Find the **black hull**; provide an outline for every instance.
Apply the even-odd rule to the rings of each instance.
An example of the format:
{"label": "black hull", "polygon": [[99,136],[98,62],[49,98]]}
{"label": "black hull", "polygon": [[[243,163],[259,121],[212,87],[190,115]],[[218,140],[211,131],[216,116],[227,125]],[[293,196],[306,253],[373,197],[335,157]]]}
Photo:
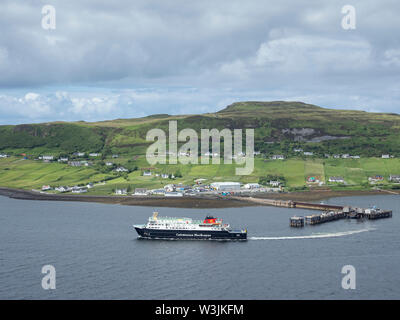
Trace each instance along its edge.
{"label": "black hull", "polygon": [[242,241],[247,240],[247,232],[235,231],[216,231],[206,230],[202,231],[196,230],[162,230],[134,227],[139,235],[139,238],[148,239],[186,240],[230,240],[228,241],[237,240]]}

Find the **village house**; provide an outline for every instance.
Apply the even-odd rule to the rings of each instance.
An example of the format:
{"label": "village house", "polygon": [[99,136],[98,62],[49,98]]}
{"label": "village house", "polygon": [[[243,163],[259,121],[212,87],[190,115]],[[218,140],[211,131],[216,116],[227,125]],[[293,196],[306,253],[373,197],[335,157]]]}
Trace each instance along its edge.
{"label": "village house", "polygon": [[50,155],[44,155],[46,156],[42,156],[43,161],[50,161],[54,160],[54,156]]}
{"label": "village house", "polygon": [[307,182],[310,183],[319,183],[320,181],[317,177],[313,176],[309,176],[307,179]]}
{"label": "village house", "polygon": [[134,194],[135,195],[147,195],[148,193],[147,189],[145,188],[136,188]]}
{"label": "village house", "polygon": [[342,178],[344,177],[336,176],[332,176],[334,177],[330,177],[328,181],[330,182],[337,183],[345,183],[344,179]]}
{"label": "village house", "polygon": [[369,182],[373,183],[378,182],[382,182],[384,179],[384,177],[380,175],[376,175],[368,178]]}
{"label": "village house", "polygon": [[164,185],[164,190],[167,192],[171,192],[175,191],[175,185],[173,184],[169,184],[165,186]]}
{"label": "village house", "polygon": [[89,183],[85,186],[89,189],[90,189],[94,187],[93,183]]}
{"label": "village house", "polygon": [[85,153],[83,152],[76,152],[72,154],[75,156],[80,157],[84,157],[85,155]]}
{"label": "village house", "polygon": [[348,154],[342,154],[341,158],[342,157],[344,159],[350,158],[350,155]]}
{"label": "village house", "polygon": [[389,159],[390,157],[390,155],[388,154],[382,154],[381,158],[384,159]]}
{"label": "village house", "polygon": [[92,157],[96,157],[100,156],[100,153],[89,153],[89,156]]}
{"label": "village house", "polygon": [[60,157],[58,160],[58,162],[68,162],[69,159],[66,157]]}
{"label": "village house", "polygon": [[166,191],[163,189],[154,189],[150,191],[151,194],[158,195],[165,195]]}
{"label": "village house", "polygon": [[166,179],[170,178],[169,177],[169,175],[165,173],[163,173],[162,175],[161,173],[161,178]]}
{"label": "village house", "polygon": [[283,160],[286,158],[282,155],[274,155],[270,158],[273,160]]}
{"label": "village house", "polygon": [[144,171],[143,174],[143,176],[152,176],[152,172],[150,171]]}
{"label": "village house", "polygon": [[108,166],[113,166],[113,163],[111,162],[106,162],[105,165]]}
{"label": "village house", "polygon": [[302,153],[306,156],[313,156],[313,152],[304,152]]}
{"label": "village house", "polygon": [[127,189],[125,188],[123,189],[115,189],[115,194],[118,195],[127,195]]}
{"label": "village house", "polygon": [[70,161],[67,163],[71,166],[76,167],[80,167],[82,165],[80,161]]}
{"label": "village house", "polygon": [[72,191],[72,193],[86,193],[89,191],[85,188],[74,188]]}
{"label": "village house", "polygon": [[389,181],[397,183],[400,183],[400,175],[390,175],[389,180]]}
{"label": "village house", "polygon": [[302,152],[303,152],[303,149],[299,148],[296,148],[292,150],[297,153]]}
{"label": "village house", "polygon": [[254,151],[253,154],[254,156],[259,155],[262,153],[259,151]]}
{"label": "village house", "polygon": [[112,158],[118,158],[120,156],[118,154],[114,154],[113,153]]}
{"label": "village house", "polygon": [[116,172],[128,172],[129,170],[123,167],[119,167],[114,170]]}
{"label": "village house", "polygon": [[334,153],[333,158],[337,159],[341,157],[339,154],[335,154]]}
{"label": "village house", "polygon": [[52,189],[50,185],[43,185],[41,189],[43,191],[48,191]]}
{"label": "village house", "polygon": [[9,156],[10,155],[4,154],[0,154],[0,158],[8,158]]}
{"label": "village house", "polygon": [[64,192],[68,192],[70,189],[68,187],[60,186],[61,187],[56,187],[55,190],[62,193]]}

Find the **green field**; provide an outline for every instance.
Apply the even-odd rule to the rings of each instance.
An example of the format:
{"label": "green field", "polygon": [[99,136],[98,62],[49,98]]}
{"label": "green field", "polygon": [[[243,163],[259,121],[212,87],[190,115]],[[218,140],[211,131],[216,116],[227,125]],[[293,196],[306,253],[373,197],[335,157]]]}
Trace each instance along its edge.
{"label": "green field", "polygon": [[[269,174],[284,176],[286,180],[286,188],[296,188],[305,186],[307,177],[312,176],[318,177],[329,186],[337,187],[337,185],[328,183],[329,176],[342,176],[349,187],[357,187],[361,189],[370,188],[368,184],[368,176],[381,175],[385,177],[384,184],[388,184],[388,178],[390,174],[400,175],[400,159],[363,158],[359,159],[310,159],[266,160],[262,158],[255,158],[255,167],[253,173],[247,176],[241,176],[235,175],[236,164],[204,165],[157,165],[152,168],[153,173],[163,173],[174,174],[179,172],[183,178],[169,179],[163,179],[154,175],[149,177],[142,176],[142,170],[151,167],[147,162],[144,156],[138,156],[133,162],[139,169],[123,176],[112,172],[102,173],[94,167],[72,167],[66,164],[54,163],[47,163],[31,160],[23,160],[19,157],[12,157],[0,160],[0,186],[5,187],[29,189],[40,189],[43,185],[60,186],[70,186],[86,184],[90,182],[95,183],[107,180],[105,185],[100,185],[90,190],[90,194],[110,194],[115,189],[130,186],[132,190],[137,187],[158,188],[170,183],[176,183],[193,184],[194,179],[205,178],[210,182],[219,181],[258,182],[259,178]],[[113,161],[121,165],[126,165],[130,157],[122,157]]]}
{"label": "green field", "polygon": [[[368,182],[368,177],[378,175],[386,177],[383,185],[388,185],[388,175],[393,174],[400,175],[400,115],[349,110],[329,109],[300,102],[273,101],[269,102],[248,101],[233,103],[219,112],[195,115],[173,115],[161,114],[133,119],[123,119],[95,122],[59,122],[0,126],[0,153],[9,154],[10,158],[0,159],[0,186],[30,189],[40,188],[44,185],[59,186],[70,186],[107,181],[105,185],[97,186],[89,192],[107,194],[117,187],[138,187],[157,188],[170,183],[192,184],[194,179],[205,178],[208,182],[221,181],[257,182],[268,175],[283,177],[288,190],[305,189],[307,177],[315,177],[324,185],[329,185],[334,188],[352,188],[367,189],[373,187]],[[144,155],[152,141],[146,141],[146,135],[150,129],[162,129],[168,136],[170,120],[177,121],[178,131],[190,127],[199,135],[202,129],[254,129],[255,150],[260,152],[265,156],[256,158],[254,171],[248,176],[235,176],[235,165],[226,164],[216,165],[157,165],[152,171],[156,173],[179,174],[180,178],[173,180],[142,176],[142,172],[149,167]],[[87,153],[101,153],[101,157],[89,160],[95,162],[93,167],[71,167],[66,164],[41,162],[32,160],[41,155],[63,156],[75,161],[73,154],[78,151]],[[117,174],[105,166],[105,160],[129,168],[130,174]],[[348,154],[362,158],[345,159],[325,158],[325,154]],[[328,180],[333,176],[343,177],[346,183],[342,186],[330,184]],[[286,160],[266,160],[276,154],[283,155]],[[295,152],[300,148],[314,154],[308,158],[301,152]],[[395,158],[381,159],[382,154],[389,154]],[[112,159],[112,154],[119,154],[119,159]],[[22,160],[22,154],[26,155],[29,160]]]}

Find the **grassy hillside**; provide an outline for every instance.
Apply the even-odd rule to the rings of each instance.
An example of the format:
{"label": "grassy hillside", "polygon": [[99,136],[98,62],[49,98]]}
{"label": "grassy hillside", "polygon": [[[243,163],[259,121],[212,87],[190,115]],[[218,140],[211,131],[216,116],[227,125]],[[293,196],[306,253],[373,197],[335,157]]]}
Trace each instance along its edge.
{"label": "grassy hillside", "polygon": [[[347,110],[327,109],[299,102],[245,102],[235,103],[216,113],[196,115],[181,115],[177,116],[162,114],[134,119],[121,119],[98,122],[58,122],[50,123],[0,126],[0,153],[7,153],[14,156],[0,160],[0,186],[23,188],[40,188],[43,184],[60,185],[70,185],[107,180],[107,185],[97,187],[94,192],[108,193],[116,186],[129,185],[133,187],[159,187],[172,182],[161,178],[141,176],[142,168],[150,167],[144,156],[146,149],[150,143],[144,140],[149,129],[158,128],[168,131],[169,120],[178,120],[178,129],[191,128],[199,132],[204,128],[255,129],[255,149],[264,152],[264,156],[255,158],[255,170],[250,176],[235,176],[235,165],[158,165],[153,171],[160,173],[181,173],[182,177],[173,182],[193,183],[193,179],[201,177],[213,180],[228,181],[255,182],[269,174],[285,176],[289,188],[300,188],[305,187],[307,177],[315,176],[326,184],[330,176],[343,176],[348,184],[347,188],[366,188],[368,177],[377,174],[387,176],[391,174],[400,174],[400,126],[400,115]],[[94,167],[71,167],[66,164],[41,162],[31,160],[40,155],[70,155],[75,151],[88,152],[101,152],[102,158],[94,161]],[[133,171],[126,175],[117,174],[106,168],[102,160],[130,167]],[[360,155],[361,159],[343,159],[325,158],[324,153]],[[283,154],[288,159],[284,161],[272,161],[267,158],[274,154]],[[314,157],[306,157],[301,153],[294,152],[293,148],[301,148],[305,151],[314,151]],[[397,158],[391,159],[380,159],[381,154],[391,154]],[[22,160],[20,153],[28,154],[28,160]],[[112,159],[111,155],[116,153],[121,156],[117,159]]]}
{"label": "grassy hillside", "polygon": [[[102,173],[95,167],[71,167],[66,164],[52,163],[44,163],[40,161],[28,160],[22,160],[16,156],[5,159],[0,159],[0,186],[27,189],[38,189],[47,184],[54,186],[79,185],[107,180],[106,184],[95,188],[90,192],[96,194],[107,194],[112,193],[113,189],[130,186],[132,188],[139,187],[158,188],[170,183],[179,183],[192,184],[196,178],[206,178],[208,182],[217,181],[236,181],[244,183],[259,181],[260,177],[264,177],[269,174],[286,177],[286,186],[292,189],[301,189],[307,185],[306,179],[311,176],[317,177],[333,189],[363,189],[372,187],[368,182],[368,176],[383,175],[385,179],[381,186],[391,187],[388,181],[389,174],[400,174],[400,159],[365,158],[361,159],[309,159],[305,160],[297,158],[280,161],[265,160],[261,158],[255,158],[255,170],[250,176],[235,176],[235,165],[224,164],[218,165],[156,165],[152,171],[159,173],[175,174],[179,171],[183,177],[172,180],[153,176],[149,177],[142,176],[142,168],[149,167],[144,156],[140,156],[134,162],[139,169],[125,175],[116,174],[112,172]],[[343,176],[347,184],[343,186],[328,182],[330,176]],[[116,163],[126,166],[131,161],[129,157],[117,159]]]}
{"label": "grassy hillside", "polygon": [[0,126],[0,151],[15,153],[26,151],[35,155],[46,152],[61,153],[70,153],[76,151],[85,151],[110,153],[143,154],[149,143],[145,139],[147,131],[153,128],[159,128],[168,131],[168,120],[178,120],[178,129],[191,128],[199,132],[201,128],[234,129],[255,128],[256,149],[269,154],[278,153],[290,156],[294,147],[300,147],[321,156],[325,153],[349,153],[367,156],[380,156],[383,152],[400,156],[400,116],[396,114],[367,113],[362,111],[327,109],[299,102],[277,102],[245,102],[235,103],[216,113],[197,115],[168,116],[164,114],[135,119],[122,119],[91,123],[82,122],[68,123],[51,123],[10,126]]}

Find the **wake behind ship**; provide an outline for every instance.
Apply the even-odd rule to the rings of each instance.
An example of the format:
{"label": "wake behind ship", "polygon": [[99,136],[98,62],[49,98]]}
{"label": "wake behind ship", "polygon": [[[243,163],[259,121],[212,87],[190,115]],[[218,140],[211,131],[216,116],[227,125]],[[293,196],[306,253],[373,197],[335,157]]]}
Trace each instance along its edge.
{"label": "wake behind ship", "polygon": [[247,240],[247,230],[232,230],[228,224],[223,224],[222,219],[218,219],[208,215],[204,220],[194,220],[190,218],[182,218],[158,217],[158,213],[154,212],[152,217],[149,218],[147,224],[143,225],[133,225],[139,236],[139,238],[152,239],[191,240]]}

